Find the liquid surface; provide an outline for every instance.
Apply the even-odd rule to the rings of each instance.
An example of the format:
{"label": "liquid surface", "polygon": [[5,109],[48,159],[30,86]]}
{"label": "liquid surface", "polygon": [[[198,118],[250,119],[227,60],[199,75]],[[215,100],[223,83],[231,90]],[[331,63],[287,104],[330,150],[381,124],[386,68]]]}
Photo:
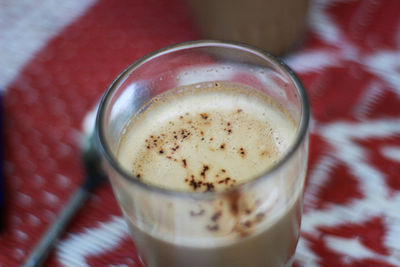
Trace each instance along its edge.
{"label": "liquid surface", "polygon": [[222,191],[252,179],[267,171],[281,158],[292,142],[295,134],[295,127],[293,122],[280,106],[265,95],[240,85],[232,83],[213,82],[194,85],[190,87],[176,89],[151,101],[147,108],[132,118],[121,139],[118,155],[118,160],[125,169],[134,174],[145,183],[169,189],[185,191]]}

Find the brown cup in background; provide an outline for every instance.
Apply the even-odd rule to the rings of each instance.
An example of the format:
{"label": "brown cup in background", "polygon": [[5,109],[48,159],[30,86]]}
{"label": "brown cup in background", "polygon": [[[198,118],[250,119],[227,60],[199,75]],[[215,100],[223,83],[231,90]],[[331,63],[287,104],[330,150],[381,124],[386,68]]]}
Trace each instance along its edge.
{"label": "brown cup in background", "polygon": [[305,33],[309,0],[187,0],[188,5],[201,32],[204,38],[211,39],[227,40],[238,41],[250,44],[266,50],[271,53],[277,55],[282,55],[294,49],[301,44]]}

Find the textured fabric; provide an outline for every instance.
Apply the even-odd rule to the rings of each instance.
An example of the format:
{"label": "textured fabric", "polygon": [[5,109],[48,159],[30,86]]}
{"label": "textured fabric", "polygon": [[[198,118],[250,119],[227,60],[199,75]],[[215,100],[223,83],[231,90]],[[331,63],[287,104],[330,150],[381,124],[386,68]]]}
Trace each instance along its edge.
{"label": "textured fabric", "polygon": [[[0,237],[0,266],[19,266],[24,260],[84,177],[79,147],[83,120],[116,75],[130,63],[149,52],[167,45],[200,38],[183,3],[178,0],[63,1],[74,3],[57,5],[50,1],[17,1],[5,0],[0,2],[0,28],[1,50],[0,85],[4,95],[4,121],[6,212],[5,228]],[[360,1],[311,1],[309,26],[306,39],[300,49],[287,56],[286,61],[298,74],[309,93],[313,116],[311,131],[310,157],[305,196],[302,235],[297,249],[295,267],[374,266],[400,266],[400,1]],[[76,216],[46,262],[44,266],[141,266],[110,186],[106,184],[97,190]]]}

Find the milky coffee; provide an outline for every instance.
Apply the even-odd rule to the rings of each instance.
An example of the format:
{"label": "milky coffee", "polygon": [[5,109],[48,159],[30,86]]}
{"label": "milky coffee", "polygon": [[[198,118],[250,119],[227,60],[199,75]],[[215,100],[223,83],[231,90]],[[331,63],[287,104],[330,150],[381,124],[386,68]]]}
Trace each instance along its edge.
{"label": "milky coffee", "polygon": [[[204,194],[227,191],[225,200],[217,199],[204,202],[188,201],[184,203],[171,201],[165,209],[147,211],[144,207],[142,216],[147,223],[132,223],[128,215],[128,222],[136,245],[145,264],[149,266],[186,266],[190,267],[203,266],[284,266],[293,254],[299,234],[301,188],[295,191],[295,196],[286,197],[289,185],[277,179],[269,179],[261,186],[255,186],[247,191],[247,195],[241,195],[238,186],[260,176],[277,163],[291,146],[296,133],[296,127],[289,114],[278,104],[264,94],[238,84],[222,82],[210,82],[175,89],[153,99],[141,110],[131,118],[122,135],[118,153],[118,160],[124,169],[132,173],[142,182],[153,186],[177,191],[194,192]],[[150,208],[152,199],[142,196],[145,207],[147,202]]]}

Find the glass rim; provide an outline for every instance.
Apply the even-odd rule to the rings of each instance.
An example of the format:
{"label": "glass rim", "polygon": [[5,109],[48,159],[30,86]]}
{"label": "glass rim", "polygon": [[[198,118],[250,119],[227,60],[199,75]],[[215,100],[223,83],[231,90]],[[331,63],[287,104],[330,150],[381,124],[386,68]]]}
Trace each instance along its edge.
{"label": "glass rim", "polygon": [[[259,181],[267,179],[280,170],[293,156],[300,147],[307,136],[311,111],[307,94],[305,89],[302,83],[295,73],[279,58],[262,49],[244,43],[233,41],[207,40],[199,40],[180,43],[165,47],[154,51],[142,57],[135,61],[127,67],[114,79],[101,98],[98,108],[95,125],[95,133],[98,143],[98,147],[110,166],[124,179],[136,186],[149,191],[161,194],[188,198],[205,199],[223,195],[231,194],[231,192],[239,190],[244,187],[258,183]],[[104,135],[104,131],[103,122],[105,118],[105,111],[113,94],[126,79],[138,68],[145,63],[153,59],[166,54],[192,48],[200,48],[203,47],[224,47],[244,50],[252,53],[262,58],[266,58],[287,75],[296,88],[300,98],[302,108],[298,130],[294,141],[284,155],[275,165],[258,176],[244,183],[223,191],[200,192],[190,191],[182,191],[159,187],[145,183],[138,179],[132,174],[124,170],[113,155]]]}

